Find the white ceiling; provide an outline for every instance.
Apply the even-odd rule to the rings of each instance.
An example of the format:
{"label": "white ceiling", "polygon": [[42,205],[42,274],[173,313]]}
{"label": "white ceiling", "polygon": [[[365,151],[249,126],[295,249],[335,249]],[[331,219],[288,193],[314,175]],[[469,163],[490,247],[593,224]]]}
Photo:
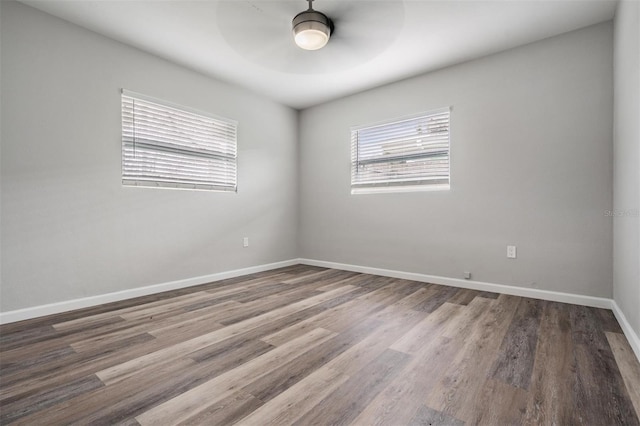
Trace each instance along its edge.
{"label": "white ceiling", "polygon": [[144,0],[95,1],[89,0],[22,0],[22,2],[94,31],[216,78],[246,87],[292,107],[299,109],[404,78],[489,54],[611,19],[615,13],[616,0],[468,0],[315,0],[314,7],[335,21],[336,29],[328,45],[320,51],[303,51],[293,44],[290,21],[297,12],[307,9],[305,0],[180,0],[166,1]]}

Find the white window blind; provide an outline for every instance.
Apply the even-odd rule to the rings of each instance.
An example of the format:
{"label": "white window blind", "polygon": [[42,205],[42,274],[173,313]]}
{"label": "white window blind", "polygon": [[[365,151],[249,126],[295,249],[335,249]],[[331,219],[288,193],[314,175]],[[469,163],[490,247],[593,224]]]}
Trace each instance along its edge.
{"label": "white window blind", "polygon": [[122,180],[124,185],[179,188],[227,191],[237,191],[237,122],[219,118],[135,93],[122,90]]}
{"label": "white window blind", "polygon": [[450,155],[450,109],[446,108],[390,122],[351,129],[351,146],[352,170],[351,181],[352,193],[432,189],[449,189]]}

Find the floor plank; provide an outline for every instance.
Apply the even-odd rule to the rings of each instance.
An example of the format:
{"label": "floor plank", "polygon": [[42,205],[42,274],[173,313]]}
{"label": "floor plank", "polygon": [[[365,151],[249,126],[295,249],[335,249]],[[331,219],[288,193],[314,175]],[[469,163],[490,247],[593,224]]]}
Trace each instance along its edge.
{"label": "floor plank", "polygon": [[78,395],[103,386],[105,385],[94,375],[90,375],[61,385],[43,392],[35,393],[26,397],[5,399],[2,403],[2,409],[0,412],[0,423],[5,424],[46,408],[57,404]]}
{"label": "floor plank", "polygon": [[621,373],[628,392],[635,409],[637,417],[640,417],[640,367],[633,351],[625,337],[622,333],[612,332],[605,332],[606,336],[614,355],[617,364]]}
{"label": "floor plank", "polygon": [[482,393],[487,375],[514,315],[520,298],[504,295],[499,297],[489,310],[487,310],[473,326],[470,333],[465,339],[465,344],[453,360],[444,377],[426,399],[426,405],[453,417],[466,421],[475,417],[475,407],[474,403],[478,394]]}
{"label": "floor plank", "polygon": [[492,378],[500,380],[512,386],[525,390],[529,388],[538,338],[538,329],[543,306],[543,301],[531,299],[521,299],[513,320],[500,347],[500,351],[494,363],[490,374]]}
{"label": "floor plank", "polygon": [[589,424],[594,419],[600,419],[607,424],[615,424],[636,425],[640,423],[631,402],[619,369],[605,335],[600,320],[585,307],[571,305],[569,308],[574,352],[577,374],[573,376],[574,408],[577,414],[578,421],[583,424]]}
{"label": "floor plank", "polygon": [[276,426],[295,423],[304,413],[309,411],[327,396],[344,383],[350,377],[330,368],[324,367],[317,370],[256,410],[239,422],[240,425],[266,426]]}
{"label": "floor plank", "polygon": [[431,425],[463,426],[464,422],[432,409],[424,405],[422,405],[412,419],[408,423],[408,425],[415,426],[433,426]]}
{"label": "floor plank", "polygon": [[292,424],[299,425],[338,424],[347,424],[355,418],[384,387],[404,366],[411,359],[408,355],[388,349],[346,381],[295,422]]}
{"label": "floor plank", "polygon": [[529,399],[524,423],[529,425],[550,424],[558,425],[573,424],[577,422],[574,410],[574,399],[572,387],[572,376],[576,370],[575,359],[573,355],[573,346],[568,305],[554,302],[546,302],[542,314],[531,380]]}
{"label": "floor plank", "polygon": [[239,390],[242,384],[258,379],[272,370],[289,362],[305,352],[313,350],[316,346],[336,335],[330,331],[318,328],[286,344],[272,350],[259,357],[252,360],[178,396],[136,417],[141,425],[152,425],[161,423],[174,424],[189,420],[218,402]]}

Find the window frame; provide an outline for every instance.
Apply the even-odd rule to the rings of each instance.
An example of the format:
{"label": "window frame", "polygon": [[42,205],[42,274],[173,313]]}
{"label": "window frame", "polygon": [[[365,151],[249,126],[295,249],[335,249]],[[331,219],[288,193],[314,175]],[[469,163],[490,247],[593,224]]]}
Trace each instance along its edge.
{"label": "window frame", "polygon": [[[451,140],[452,106],[448,106],[421,112],[368,124],[364,125],[353,126],[350,130],[351,138],[351,150],[350,154],[351,158],[351,182],[350,187],[352,195],[361,194],[408,192],[441,191],[447,191],[451,189]],[[404,180],[395,180],[388,179],[382,182],[372,183],[358,183],[356,178],[357,176],[357,169],[360,163],[358,156],[358,150],[359,146],[357,137],[353,135],[359,131],[398,124],[404,122],[443,114],[448,113],[447,144],[447,158],[448,160],[446,178],[446,182],[428,183],[429,179],[416,177],[417,183],[411,183],[411,179]],[[389,159],[389,162],[379,161],[380,163],[390,163],[395,159]]]}
{"label": "window frame", "polygon": [[[129,187],[174,189],[201,191],[237,193],[238,183],[238,121],[216,115],[211,113],[132,91],[125,89],[121,89],[120,103],[121,107],[121,170],[122,186]],[[201,155],[197,155],[198,150],[173,146],[169,143],[158,140],[149,142],[137,142],[135,136],[131,137],[126,135],[125,110],[125,98],[131,99],[134,105],[136,100],[156,105],[171,110],[175,110],[179,113],[191,115],[208,120],[212,123],[218,122],[224,126],[231,126],[233,131],[229,141],[232,154],[226,154],[211,147],[211,153],[203,149]],[[181,155],[189,155],[196,159],[215,158],[224,159],[225,163],[231,160],[234,168],[234,174],[233,178],[221,184],[186,182],[187,178],[180,182],[178,177],[174,181],[164,180],[158,176],[154,178],[142,179],[127,174],[127,159],[126,148],[127,144],[135,146],[137,143],[151,151],[155,148],[155,152],[171,152]],[[133,121],[128,126],[133,129],[136,125]],[[183,173],[186,178],[188,173]]]}

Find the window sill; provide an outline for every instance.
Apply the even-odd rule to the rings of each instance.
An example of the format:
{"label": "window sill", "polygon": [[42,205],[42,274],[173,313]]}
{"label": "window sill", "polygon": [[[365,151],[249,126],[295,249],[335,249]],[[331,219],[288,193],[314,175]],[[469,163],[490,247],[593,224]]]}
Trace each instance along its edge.
{"label": "window sill", "polygon": [[237,193],[237,188],[228,188],[220,186],[197,184],[175,183],[148,181],[140,181],[123,179],[122,184],[123,187],[137,188],[154,189],[184,190],[189,191],[219,192],[233,193]]}
{"label": "window sill", "polygon": [[351,188],[351,194],[354,195],[365,194],[388,193],[422,192],[441,191],[446,191],[450,190],[450,184],[436,184],[432,185],[426,185],[404,186],[382,186],[378,187],[356,188]]}

